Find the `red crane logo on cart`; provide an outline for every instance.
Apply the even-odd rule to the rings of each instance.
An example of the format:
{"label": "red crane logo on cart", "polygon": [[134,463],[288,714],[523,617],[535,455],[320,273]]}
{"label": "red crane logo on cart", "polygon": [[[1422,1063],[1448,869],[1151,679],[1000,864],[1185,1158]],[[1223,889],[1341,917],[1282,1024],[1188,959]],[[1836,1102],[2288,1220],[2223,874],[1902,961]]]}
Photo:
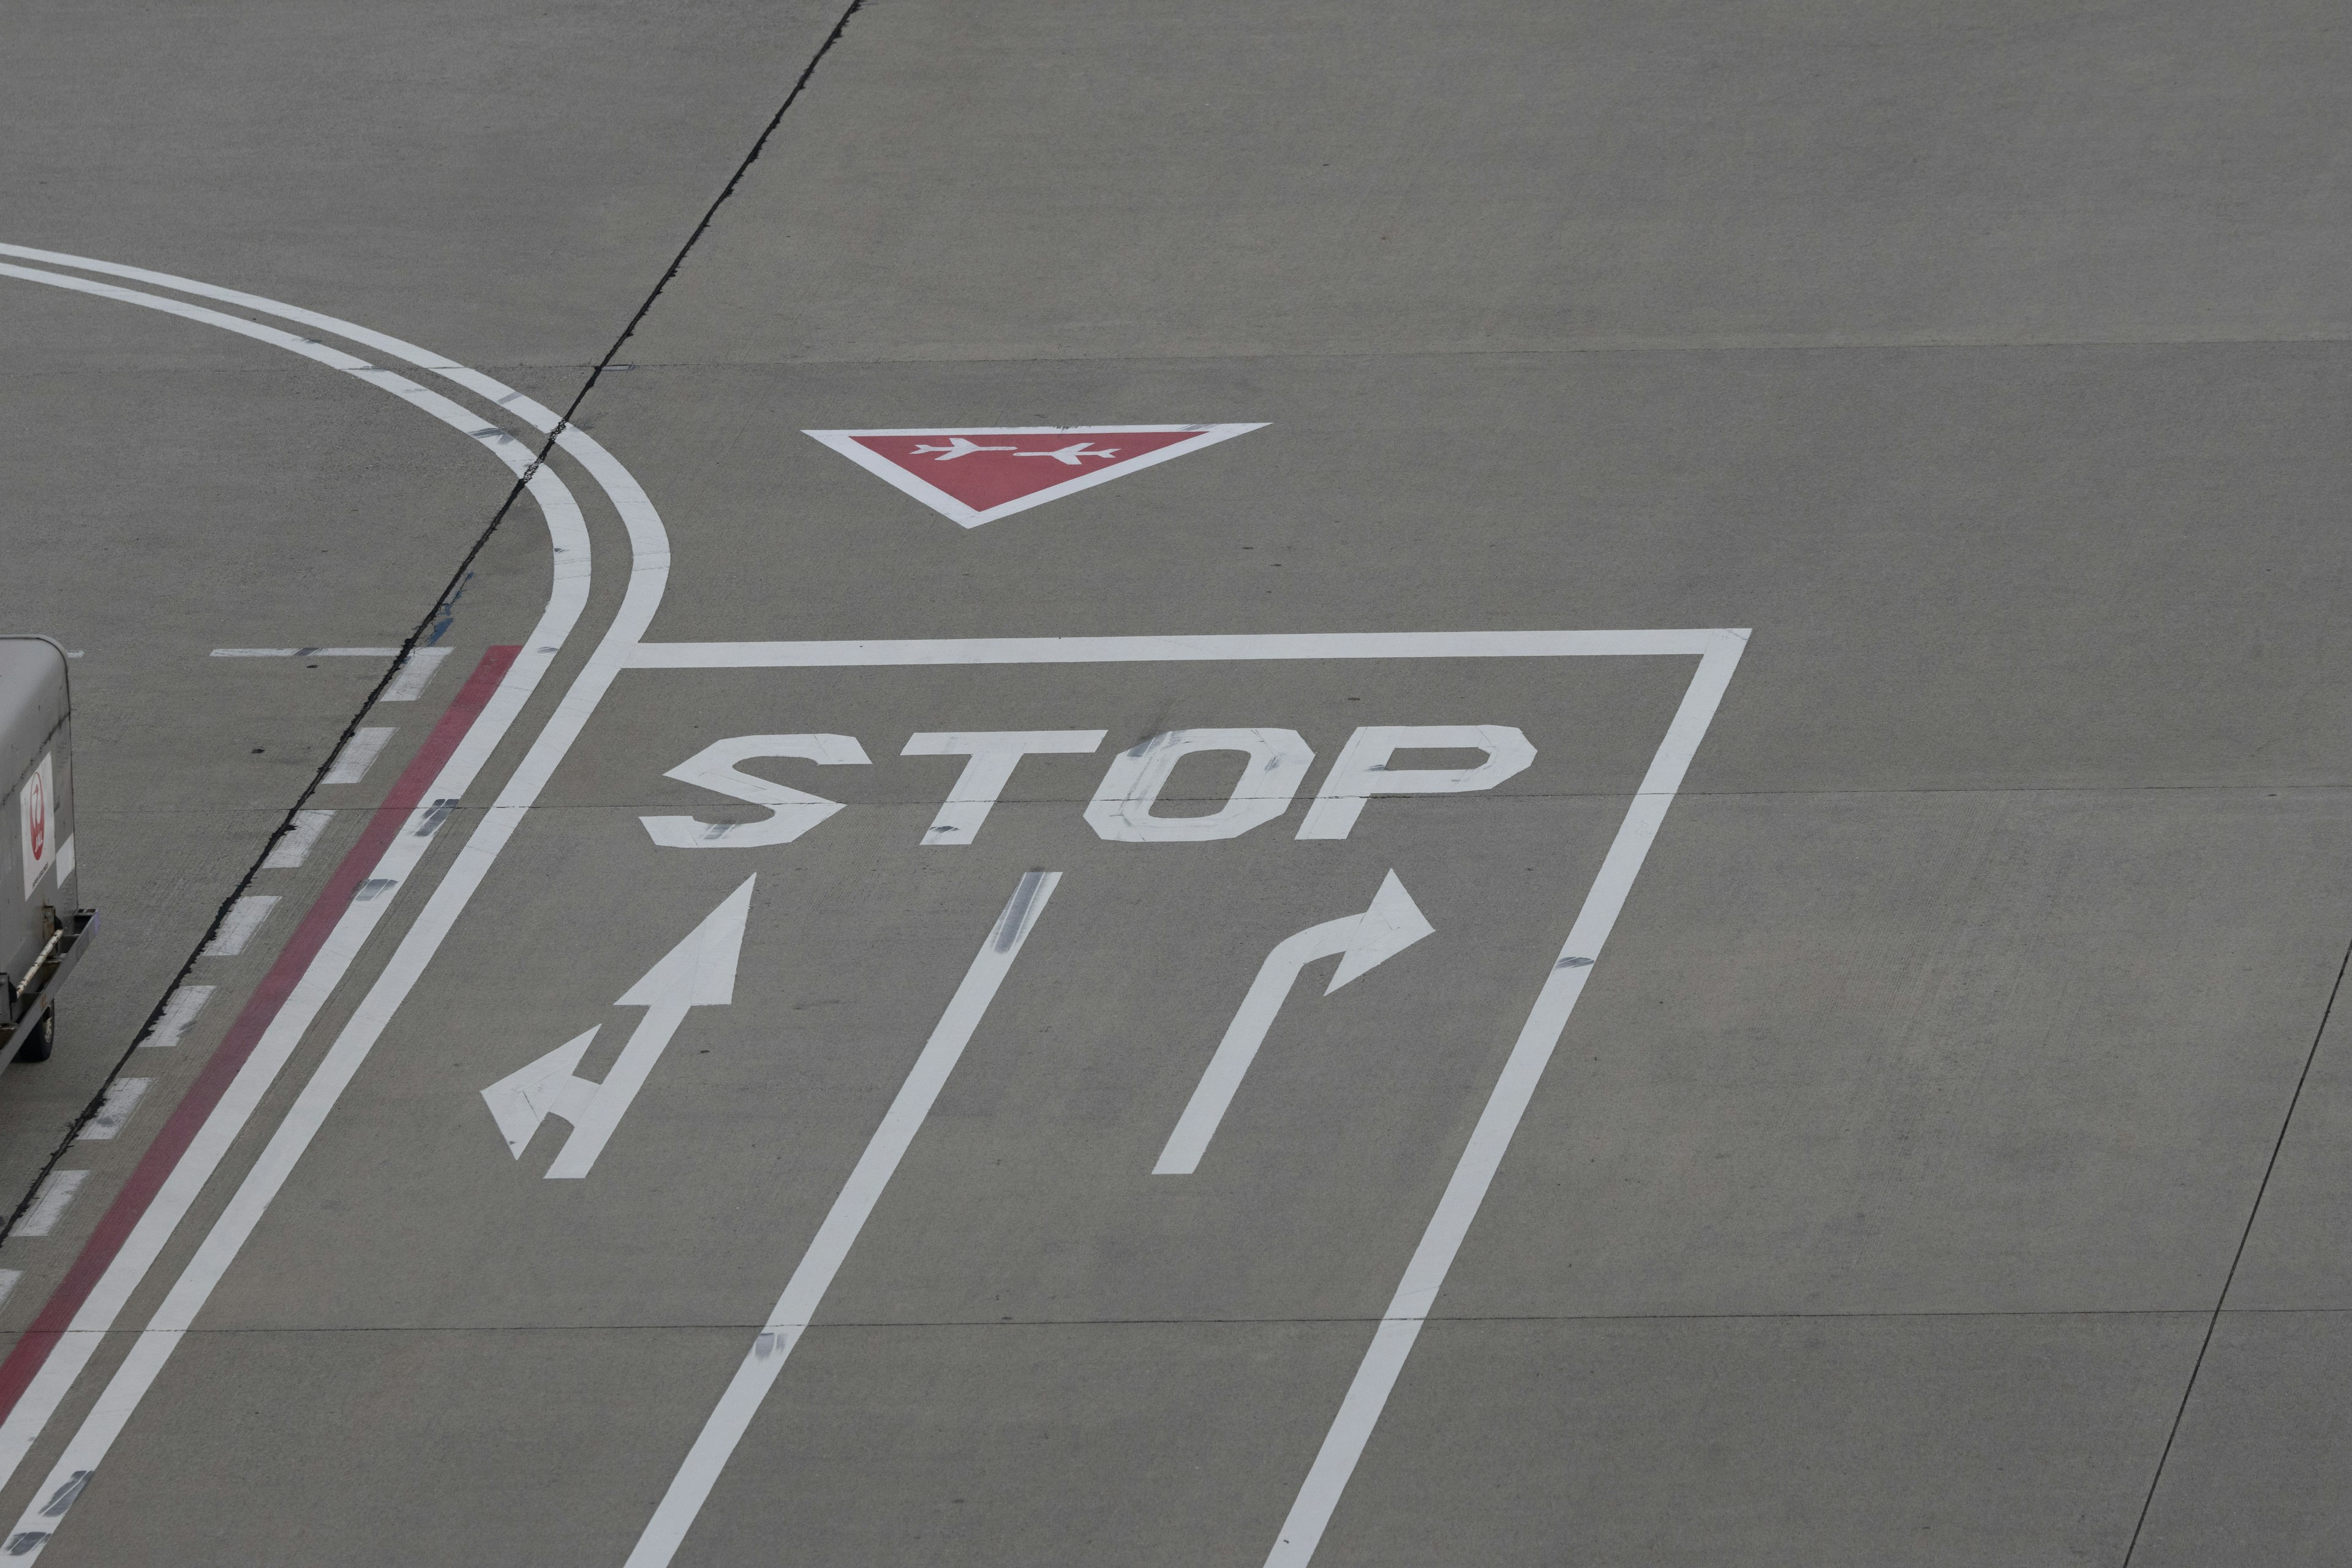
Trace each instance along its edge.
{"label": "red crane logo on cart", "polygon": [[1263,427],[1263,422],[1211,425],[804,431],[814,438],[967,529],[975,527]]}
{"label": "red crane logo on cart", "polygon": [[55,793],[52,755],[43,754],[19,789],[19,848],[25,896],[29,898],[41,877],[47,872],[53,858],[48,818],[48,802]]}

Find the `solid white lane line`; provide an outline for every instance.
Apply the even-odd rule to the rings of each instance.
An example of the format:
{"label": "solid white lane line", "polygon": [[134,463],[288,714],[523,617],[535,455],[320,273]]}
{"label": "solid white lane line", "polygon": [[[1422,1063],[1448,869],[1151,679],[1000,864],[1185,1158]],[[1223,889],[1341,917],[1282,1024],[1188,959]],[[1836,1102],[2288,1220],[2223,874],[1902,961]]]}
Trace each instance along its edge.
{"label": "solid white lane line", "polygon": [[1539,657],[1705,655],[1719,633],[1711,629],[1282,634],[757,642],[690,642],[642,644],[629,660],[634,668],[711,668],[1380,658],[1532,658]]}
{"label": "solid white lane line", "polygon": [[181,1044],[186,1031],[214,993],[213,985],[184,985],[175,989],[168,999],[152,1029],[139,1044],[143,1048],[171,1048]]}
{"label": "solid white lane line", "polygon": [[333,818],[334,813],[331,809],[303,809],[296,812],[290,826],[273,846],[262,863],[262,869],[292,869],[301,867]]}
{"label": "solid white lane line", "polygon": [[[221,1161],[392,900],[355,901],[263,1036],[236,1078],[0,1427],[0,1486],[11,1477]],[[1,274],[103,297],[201,321],[283,348],[373,384],[480,443],[523,480],[548,527],[553,564],[550,600],[524,649],[430,788],[426,801],[459,797],[497,747],[567,639],[587,601],[591,566],[590,541],[583,516],[568,488],[552,470],[534,464],[530,447],[446,397],[316,341],[182,301],[27,268],[0,266]],[[421,805],[379,863],[374,876],[404,877],[426,846],[439,807]],[[493,379],[442,362],[434,368],[548,429],[555,416]],[[658,599],[667,560],[665,547],[655,581],[633,575],[623,616],[640,604],[628,637],[640,634]],[[114,1430],[86,1423],[68,1450],[97,1463]],[[652,510],[631,479],[616,500],[637,544],[646,524],[628,509]],[[392,339],[353,329],[343,335],[364,339],[413,363],[433,357]],[[144,1384],[124,1384],[121,1373],[108,1389],[126,1418]],[[302,311],[310,324],[339,331],[335,319]],[[613,479],[600,473],[598,482],[613,494]],[[0,245],[0,253],[26,254],[25,248]],[[180,1027],[203,1004],[191,1003]],[[44,1489],[52,1496],[69,1476]],[[52,1523],[31,1526],[45,1536]]]}
{"label": "solid white lane line", "polygon": [[1267,1568],[1307,1568],[1512,1138],[1726,689],[1744,648],[1745,634],[1718,633],[1701,661],[1515,1045],[1437,1206],[1406,1268],[1265,1563]]}
{"label": "solid white lane line", "polygon": [[394,658],[400,652],[397,647],[330,647],[258,648],[234,647],[212,649],[209,658]]}
{"label": "solid white lane line", "polygon": [[380,700],[384,702],[411,701],[417,700],[440,666],[449,656],[451,650],[444,647],[413,649],[388,684]]}
{"label": "solid white lane line", "polygon": [[363,727],[355,731],[341,749],[321,782],[328,784],[355,784],[361,783],[396,731],[395,727]]}
{"label": "solid white lane line", "polygon": [[201,952],[202,957],[230,957],[241,954],[280,900],[278,895],[245,895],[236,900],[212,940]]}
{"label": "solid white lane line", "polygon": [[1060,879],[1059,872],[1031,871],[1021,878],[883,1119],[626,1561],[625,1568],[662,1568],[669,1563],[795,1344],[814,1317],[831,1283],[972,1036]]}
{"label": "solid white lane line", "polygon": [[117,1079],[107,1087],[99,1110],[77,1134],[77,1142],[107,1141],[117,1137],[130,1116],[152,1083],[147,1078]]}
{"label": "solid white lane line", "polygon": [[0,1307],[4,1307],[6,1301],[22,1277],[22,1271],[12,1269],[0,1269]]}
{"label": "solid white lane line", "polygon": [[8,1235],[14,1237],[40,1237],[51,1235],[90,1173],[86,1170],[56,1170],[45,1180],[33,1204]]}
{"label": "solid white lane line", "polygon": [[[217,1281],[578,735],[660,606],[670,566],[667,536],[658,512],[635,478],[601,443],[497,380],[393,338],[330,317],[169,275],[0,244],[0,250],[154,281],[323,328],[442,374],[547,431],[597,481],[624,523],[631,546],[631,572],[619,611],[529,752],[434,892],[220,1217],[64,1451],[41,1495],[68,1502],[78,1492],[75,1472],[93,1472]],[[109,1272],[0,1429],[0,1485],[5,1482],[94,1352],[100,1334],[162,1247],[326,996],[323,989],[245,1093],[279,1029],[274,1025]],[[493,717],[526,667],[532,683],[557,652],[586,595],[587,538],[575,507],[568,514],[579,542],[555,542],[555,598],[500,692],[467,739],[486,733],[492,747],[514,714]],[[56,275],[0,265],[0,272],[143,303],[262,338],[304,344],[299,351],[341,368],[350,356],[220,312]],[[353,361],[357,374],[431,411],[459,407],[392,373]],[[7,1539],[9,1550],[37,1556],[58,1517],[31,1507]],[[501,431],[469,431],[495,450],[515,443]],[[555,484],[551,473],[515,460],[518,472]],[[437,780],[427,799],[463,794]],[[299,985],[278,1021],[289,1017],[304,993]],[[380,901],[353,903],[352,910],[383,910]],[[558,519],[542,497],[552,534]],[[462,745],[442,781],[467,753]],[[319,962],[337,951],[331,937]]]}

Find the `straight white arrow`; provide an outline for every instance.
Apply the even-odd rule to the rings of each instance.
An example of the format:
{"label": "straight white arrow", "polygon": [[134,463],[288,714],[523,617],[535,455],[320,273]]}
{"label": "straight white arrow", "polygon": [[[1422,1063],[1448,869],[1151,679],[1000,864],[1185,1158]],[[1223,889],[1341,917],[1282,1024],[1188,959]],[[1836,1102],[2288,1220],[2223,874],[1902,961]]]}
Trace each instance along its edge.
{"label": "straight white arrow", "polygon": [[572,1124],[573,1131],[546,1173],[547,1180],[584,1178],[684,1018],[693,1006],[730,1005],[754,878],[748,879],[686,938],[614,1004],[648,1010],[601,1083],[580,1079],[572,1072],[600,1030],[592,1028],[480,1092],[518,1161],[544,1118],[555,1114]]}
{"label": "straight white arrow", "polygon": [[1192,1174],[1242,1080],[1300,973],[1308,963],[1339,954],[1342,959],[1326,990],[1328,994],[1434,931],[1391,869],[1367,910],[1313,926],[1277,943],[1264,962],[1153,1169],[1155,1174]]}

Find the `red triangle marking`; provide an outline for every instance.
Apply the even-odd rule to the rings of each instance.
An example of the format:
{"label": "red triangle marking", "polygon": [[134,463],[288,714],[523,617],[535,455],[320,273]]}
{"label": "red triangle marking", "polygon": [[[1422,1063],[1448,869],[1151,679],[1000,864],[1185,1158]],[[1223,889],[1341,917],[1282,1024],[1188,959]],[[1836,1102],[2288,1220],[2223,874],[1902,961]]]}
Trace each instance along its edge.
{"label": "red triangle marking", "polygon": [[1150,433],[1066,430],[1045,436],[987,435],[902,435],[851,437],[859,445],[978,511],[986,511],[1065,482],[1195,437],[1197,430]]}
{"label": "red triangle marking", "polygon": [[861,430],[810,430],[804,433],[967,529],[977,526],[1262,427],[1258,423],[1195,426],[1031,427]]}

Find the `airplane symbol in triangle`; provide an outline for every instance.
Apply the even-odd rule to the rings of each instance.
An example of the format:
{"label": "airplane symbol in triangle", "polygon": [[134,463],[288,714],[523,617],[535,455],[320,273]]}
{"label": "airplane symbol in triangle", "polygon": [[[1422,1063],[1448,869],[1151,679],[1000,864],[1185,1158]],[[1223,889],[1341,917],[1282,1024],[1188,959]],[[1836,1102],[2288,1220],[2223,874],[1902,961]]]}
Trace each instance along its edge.
{"label": "airplane symbol in triangle", "polygon": [[1259,428],[1264,422],[1209,425],[804,431],[818,441],[965,528],[973,528]]}

